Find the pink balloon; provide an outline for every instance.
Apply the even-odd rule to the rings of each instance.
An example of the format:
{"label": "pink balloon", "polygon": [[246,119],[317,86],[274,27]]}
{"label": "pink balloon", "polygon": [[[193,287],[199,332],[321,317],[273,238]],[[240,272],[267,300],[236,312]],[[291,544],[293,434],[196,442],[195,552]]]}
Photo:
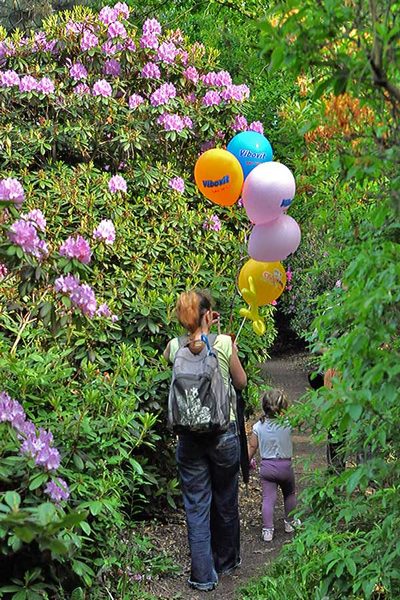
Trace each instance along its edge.
{"label": "pink balloon", "polygon": [[293,174],[284,164],[271,161],[260,164],[253,169],[245,179],[242,195],[243,203],[247,214],[250,220],[255,224],[261,224],[269,222],[279,217],[290,205],[294,197],[296,188]]}
{"label": "pink balloon", "polygon": [[296,251],[300,243],[301,237],[300,227],[294,219],[288,215],[281,215],[278,219],[262,225],[255,225],[249,238],[248,251],[250,257],[257,261],[266,262],[272,262],[284,260],[290,254]]}

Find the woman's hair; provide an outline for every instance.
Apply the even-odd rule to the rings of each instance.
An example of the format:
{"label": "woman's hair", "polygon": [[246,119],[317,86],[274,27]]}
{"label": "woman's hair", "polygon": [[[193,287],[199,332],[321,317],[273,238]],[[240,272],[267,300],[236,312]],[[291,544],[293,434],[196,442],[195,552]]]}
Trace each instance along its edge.
{"label": "woman's hair", "polygon": [[261,403],[264,414],[261,420],[264,421],[265,417],[274,417],[279,415],[283,413],[288,407],[288,401],[282,390],[277,389],[273,389],[267,391],[262,394],[261,399]]}
{"label": "woman's hair", "polygon": [[181,325],[188,331],[192,333],[201,325],[202,318],[207,311],[211,310],[212,304],[212,300],[210,294],[206,291],[191,290],[193,291],[181,293],[177,301],[176,308],[176,315]]}

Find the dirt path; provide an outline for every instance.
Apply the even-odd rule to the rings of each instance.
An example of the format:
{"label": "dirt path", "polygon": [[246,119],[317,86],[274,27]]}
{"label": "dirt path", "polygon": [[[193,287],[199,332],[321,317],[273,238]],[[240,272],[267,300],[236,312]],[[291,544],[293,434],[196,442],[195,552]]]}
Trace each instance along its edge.
{"label": "dirt path", "polygon": [[[291,540],[291,536],[283,532],[283,508],[282,497],[278,495],[278,502],[275,514],[275,536],[272,543],[267,544],[261,540],[261,486],[256,472],[251,475],[248,489],[241,483],[240,490],[241,524],[241,545],[242,565],[233,575],[221,577],[218,587],[206,595],[210,600],[233,600],[237,588],[253,577],[261,574],[266,564],[275,558],[283,544]],[[186,582],[190,571],[190,564],[184,513],[179,510],[168,522],[146,532],[158,547],[166,551],[182,568],[182,573],[176,576],[168,576],[152,583],[151,592],[158,598],[168,600],[177,599],[198,600],[206,598],[204,592],[198,592],[189,588]],[[263,369],[264,376],[269,383],[284,390],[291,402],[295,402],[305,391],[308,385],[306,367],[307,355],[298,353],[287,356],[279,356],[268,361]],[[305,459],[311,459],[313,464],[324,464],[324,457],[321,449],[316,450],[311,446],[307,435],[296,431],[293,437],[294,447],[294,464],[297,482],[297,487],[300,491],[304,483],[302,476]]]}

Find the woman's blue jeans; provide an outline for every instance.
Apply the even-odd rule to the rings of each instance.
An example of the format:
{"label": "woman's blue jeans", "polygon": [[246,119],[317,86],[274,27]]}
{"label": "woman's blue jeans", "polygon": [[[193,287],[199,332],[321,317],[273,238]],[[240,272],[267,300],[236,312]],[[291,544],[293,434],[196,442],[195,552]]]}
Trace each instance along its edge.
{"label": "woman's blue jeans", "polygon": [[238,501],[238,486],[240,451],[236,423],[232,422],[225,433],[214,435],[180,434],[176,455],[186,515],[191,559],[191,574],[189,582],[192,586],[202,590],[212,589],[218,581],[218,574],[226,573],[240,564],[240,531]]}

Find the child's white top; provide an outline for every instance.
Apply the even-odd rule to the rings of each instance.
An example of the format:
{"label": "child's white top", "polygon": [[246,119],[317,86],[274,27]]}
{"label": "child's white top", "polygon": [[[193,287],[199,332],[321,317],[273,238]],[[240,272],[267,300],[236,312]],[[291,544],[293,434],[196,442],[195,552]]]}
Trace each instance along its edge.
{"label": "child's white top", "polygon": [[293,451],[291,433],[291,427],[278,424],[275,419],[265,418],[264,422],[259,421],[254,424],[253,429],[253,433],[257,436],[259,445],[259,451],[262,459],[287,459],[292,458]]}

